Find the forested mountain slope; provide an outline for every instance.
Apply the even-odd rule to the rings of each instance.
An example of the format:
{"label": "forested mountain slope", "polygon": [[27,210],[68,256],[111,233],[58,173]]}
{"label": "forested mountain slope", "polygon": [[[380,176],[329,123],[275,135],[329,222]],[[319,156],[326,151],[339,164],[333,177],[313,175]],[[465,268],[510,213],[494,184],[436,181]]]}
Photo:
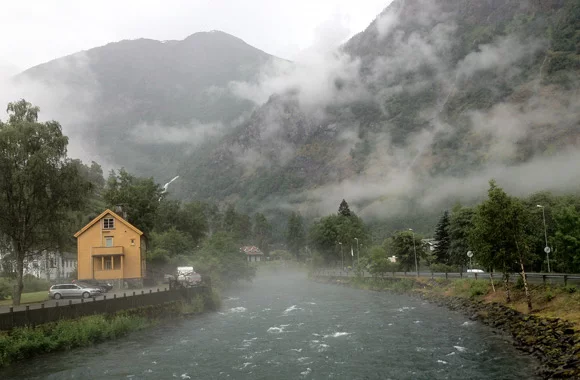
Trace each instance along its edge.
{"label": "forested mountain slope", "polygon": [[[256,92],[269,90],[274,83],[286,85],[226,137],[204,145],[181,164],[179,174],[184,176],[176,194],[183,198],[237,201],[248,210],[292,208],[311,216],[333,213],[338,199],[346,198],[362,217],[391,221],[390,228],[402,227],[410,223],[431,224],[430,214],[436,214],[456,201],[472,202],[486,190],[486,181],[494,177],[511,192],[528,193],[541,189],[569,190],[580,184],[580,171],[570,164],[578,155],[577,147],[580,129],[580,99],[578,93],[580,74],[580,4],[573,0],[546,1],[494,0],[396,0],[364,30],[349,40],[340,50],[320,56],[315,67],[295,67],[291,73],[270,71],[260,76],[260,86],[247,86]],[[567,172],[567,176],[553,176],[555,167]]]}
{"label": "forested mountain slope", "polygon": [[[228,86],[231,81],[254,81],[263,66],[276,58],[247,44],[240,39],[223,32],[213,31],[196,33],[180,41],[159,41],[148,39],[128,40],[112,43],[51,61],[29,69],[15,78],[15,83],[35,89],[40,85],[61,102],[53,107],[59,111],[54,115],[64,122],[65,131],[82,137],[86,147],[102,163],[115,167],[123,166],[139,175],[156,177],[160,181],[171,178],[177,162],[194,146],[207,136],[218,136],[229,128],[230,123],[253,109],[254,103],[233,95]],[[30,100],[42,106],[46,101],[36,99],[38,91],[33,91]]]}

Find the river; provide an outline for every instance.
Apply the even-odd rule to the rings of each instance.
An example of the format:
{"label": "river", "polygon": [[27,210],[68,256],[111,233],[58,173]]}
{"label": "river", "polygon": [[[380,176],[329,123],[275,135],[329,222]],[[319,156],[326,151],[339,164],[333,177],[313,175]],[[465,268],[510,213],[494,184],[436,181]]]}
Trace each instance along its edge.
{"label": "river", "polygon": [[503,379],[534,379],[533,369],[537,362],[518,351],[501,335],[495,334],[490,328],[468,320],[465,316],[417,299],[385,293],[360,290],[308,281],[304,274],[282,272],[260,276],[250,285],[228,292],[221,311],[183,320],[167,322],[153,328],[131,334],[128,338],[68,352],[48,355],[21,363],[0,371],[0,379],[227,379]]}

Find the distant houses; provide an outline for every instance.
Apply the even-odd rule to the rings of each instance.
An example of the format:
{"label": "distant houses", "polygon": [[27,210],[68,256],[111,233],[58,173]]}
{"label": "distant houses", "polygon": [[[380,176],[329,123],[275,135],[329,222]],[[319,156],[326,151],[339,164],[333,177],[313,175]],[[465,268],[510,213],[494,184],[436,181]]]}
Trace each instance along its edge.
{"label": "distant houses", "polygon": [[[75,253],[46,252],[30,257],[24,261],[24,275],[31,275],[35,277],[45,279],[49,281],[55,280],[56,281],[67,280],[76,277],[77,263],[77,257]],[[9,273],[15,272],[16,268],[16,261],[12,260],[7,252],[0,252],[0,272]]]}
{"label": "distant houses", "polygon": [[255,246],[246,246],[239,249],[246,255],[248,263],[249,262],[258,262],[263,260],[264,253],[257,247]]}

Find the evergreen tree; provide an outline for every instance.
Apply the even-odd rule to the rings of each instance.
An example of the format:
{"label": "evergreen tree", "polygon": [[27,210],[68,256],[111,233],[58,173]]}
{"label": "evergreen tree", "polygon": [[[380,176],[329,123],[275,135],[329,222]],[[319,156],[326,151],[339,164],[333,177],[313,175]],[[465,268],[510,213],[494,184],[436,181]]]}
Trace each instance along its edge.
{"label": "evergreen tree", "polygon": [[449,232],[450,222],[449,213],[446,209],[443,214],[438,223],[436,228],[434,237],[436,241],[436,245],[434,250],[434,254],[436,258],[436,262],[443,264],[448,264],[450,260],[449,256],[450,240]]}
{"label": "evergreen tree", "polygon": [[338,214],[343,216],[350,217],[352,214],[349,208],[349,206],[347,202],[343,199],[340,205],[339,204]]}
{"label": "evergreen tree", "polygon": [[292,212],[289,218],[286,238],[289,251],[294,254],[297,260],[299,259],[299,253],[300,249],[305,243],[305,236],[302,217],[299,213]]}
{"label": "evergreen tree", "polygon": [[269,244],[271,237],[271,232],[272,228],[270,224],[264,214],[260,213],[256,213],[254,217],[253,234],[254,242],[259,249],[266,254],[270,253],[269,252]]}

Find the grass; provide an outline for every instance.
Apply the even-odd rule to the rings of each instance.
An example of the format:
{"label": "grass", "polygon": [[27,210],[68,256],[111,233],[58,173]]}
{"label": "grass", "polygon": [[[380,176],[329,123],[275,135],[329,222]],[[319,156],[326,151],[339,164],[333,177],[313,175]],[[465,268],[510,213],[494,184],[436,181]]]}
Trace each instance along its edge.
{"label": "grass", "polygon": [[[48,300],[48,291],[37,291],[39,292],[23,293],[21,296],[21,304],[25,304],[34,303],[40,302]],[[12,299],[11,298],[3,300],[0,300],[0,306],[8,306],[12,305]]]}
{"label": "grass", "polygon": [[[388,290],[402,292],[412,292],[435,293],[445,296],[469,298],[489,303],[497,302],[525,314],[529,314],[525,292],[513,284],[510,284],[511,302],[507,304],[504,283],[497,277],[494,282],[496,291],[494,293],[489,279],[433,279],[421,278],[405,278],[397,281],[367,278],[350,278],[342,281],[352,286],[363,289],[380,290]],[[576,286],[546,285],[529,284],[533,308],[531,314],[546,318],[559,318],[573,323],[576,329],[580,331],[580,290]]]}

